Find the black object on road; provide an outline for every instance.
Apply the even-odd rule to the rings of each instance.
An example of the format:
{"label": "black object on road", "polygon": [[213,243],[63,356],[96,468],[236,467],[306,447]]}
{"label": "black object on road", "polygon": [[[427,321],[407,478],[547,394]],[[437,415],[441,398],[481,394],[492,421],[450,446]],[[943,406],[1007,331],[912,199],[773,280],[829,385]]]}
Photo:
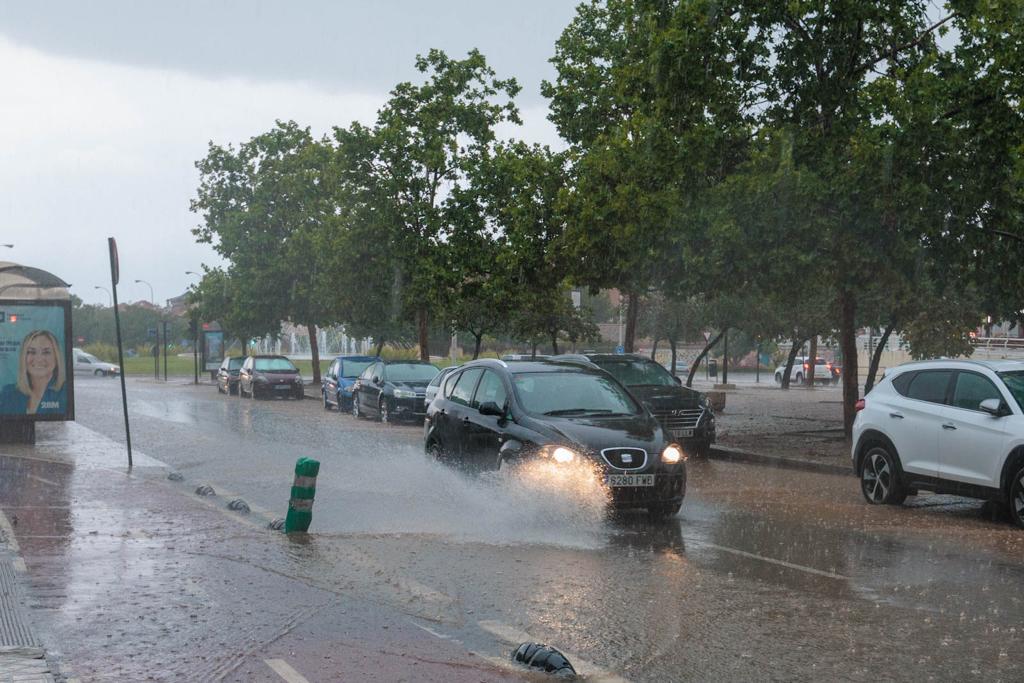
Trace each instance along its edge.
{"label": "black object on road", "polygon": [[512,653],[511,657],[514,662],[521,663],[533,668],[540,669],[550,674],[565,678],[576,678],[576,672],[573,666],[562,653],[553,647],[537,643],[522,643]]}

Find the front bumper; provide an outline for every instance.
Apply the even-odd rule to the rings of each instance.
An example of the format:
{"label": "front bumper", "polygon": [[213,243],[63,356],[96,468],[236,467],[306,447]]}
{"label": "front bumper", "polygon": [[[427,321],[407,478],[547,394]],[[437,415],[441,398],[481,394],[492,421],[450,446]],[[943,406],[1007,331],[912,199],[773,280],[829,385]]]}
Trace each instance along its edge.
{"label": "front bumper", "polygon": [[424,396],[420,395],[414,398],[396,398],[392,399],[392,415],[395,419],[404,420],[423,420],[426,415],[426,406]]}

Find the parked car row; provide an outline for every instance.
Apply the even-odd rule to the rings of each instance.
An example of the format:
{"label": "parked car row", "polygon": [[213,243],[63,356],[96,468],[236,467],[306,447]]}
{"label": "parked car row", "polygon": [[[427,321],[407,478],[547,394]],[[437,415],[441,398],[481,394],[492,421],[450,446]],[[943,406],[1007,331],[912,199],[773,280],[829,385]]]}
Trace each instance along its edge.
{"label": "parked car row", "polygon": [[[820,384],[837,384],[841,377],[841,371],[838,365],[817,357],[814,361],[814,382]],[[802,384],[806,378],[810,376],[810,358],[800,356],[795,358],[790,371],[790,384]],[[774,375],[776,384],[782,384],[786,369],[785,363],[776,368]]]}
{"label": "parked car row", "polygon": [[286,357],[277,355],[259,355],[244,357],[237,356],[225,358],[215,376],[218,392],[232,394],[253,399],[275,397],[300,399],[304,398],[304,387],[299,369]]}

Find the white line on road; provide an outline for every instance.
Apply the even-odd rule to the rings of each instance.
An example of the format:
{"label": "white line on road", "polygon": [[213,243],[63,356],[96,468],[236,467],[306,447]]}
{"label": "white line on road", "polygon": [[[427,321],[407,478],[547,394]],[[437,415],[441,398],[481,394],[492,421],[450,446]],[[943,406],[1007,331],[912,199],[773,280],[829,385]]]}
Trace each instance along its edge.
{"label": "white line on road", "polygon": [[851,579],[848,577],[832,572],[796,564],[744,551],[699,540],[686,539],[687,544],[693,543],[694,545],[706,547],[720,551],[800,571],[832,579],[847,581]]}
{"label": "white line on road", "polygon": [[54,487],[59,487],[62,485],[58,483],[33,474],[27,474],[28,478],[35,480]]}
{"label": "white line on road", "polygon": [[[558,648],[588,681],[607,683],[628,683],[625,679],[561,648]],[[477,623],[480,627],[508,644],[517,645],[524,642],[537,642],[537,639],[528,634],[496,621],[485,620]]]}
{"label": "white line on road", "polygon": [[263,661],[284,680],[288,683],[310,683],[307,679],[290,666],[284,659],[267,659]]}

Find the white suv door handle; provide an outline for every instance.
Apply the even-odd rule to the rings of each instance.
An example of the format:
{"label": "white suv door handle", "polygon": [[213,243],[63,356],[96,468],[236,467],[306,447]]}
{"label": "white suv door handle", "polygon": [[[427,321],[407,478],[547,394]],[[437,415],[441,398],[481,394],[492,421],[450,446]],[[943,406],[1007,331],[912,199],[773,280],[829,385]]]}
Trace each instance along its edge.
{"label": "white suv door handle", "polygon": [[946,430],[956,430],[957,428],[954,424],[948,423],[942,424],[942,428]]}
{"label": "white suv door handle", "polygon": [[894,412],[889,414],[891,418],[900,419],[904,419],[904,415]]}

